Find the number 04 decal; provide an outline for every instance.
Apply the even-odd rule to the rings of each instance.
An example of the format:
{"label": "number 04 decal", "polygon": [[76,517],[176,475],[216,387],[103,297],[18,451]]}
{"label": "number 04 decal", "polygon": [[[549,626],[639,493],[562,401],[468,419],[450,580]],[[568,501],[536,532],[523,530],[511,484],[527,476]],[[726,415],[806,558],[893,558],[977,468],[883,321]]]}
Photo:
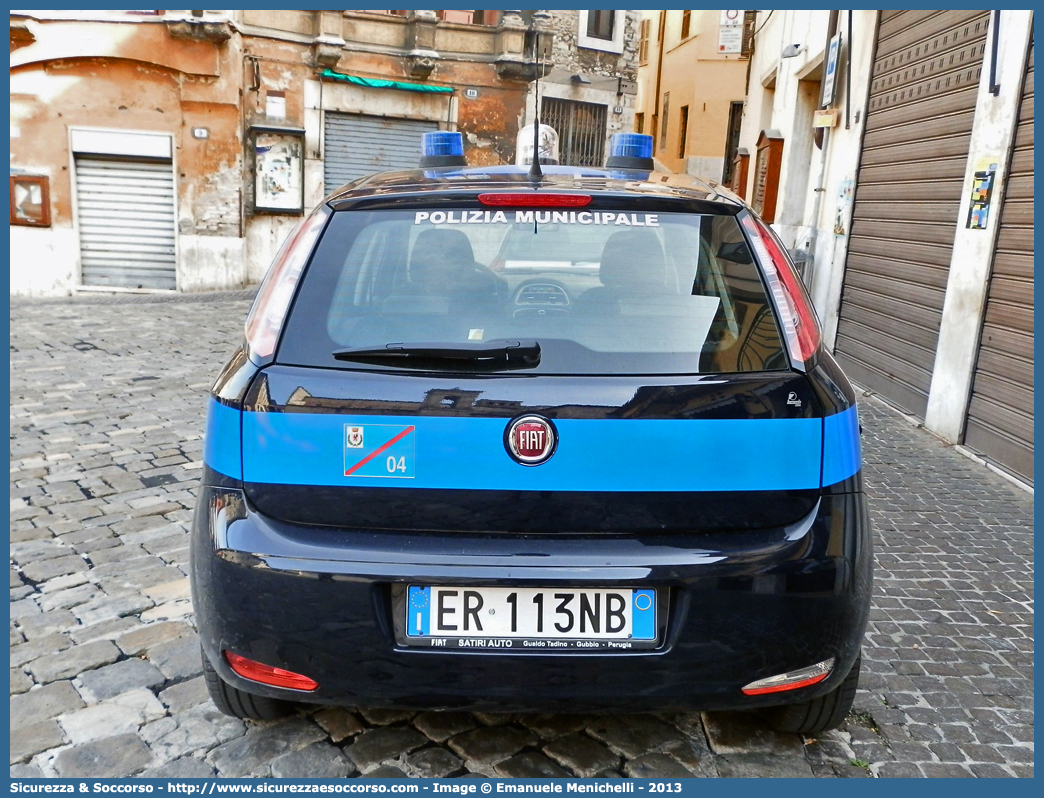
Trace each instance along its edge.
{"label": "number 04 decal", "polygon": [[351,478],[357,477],[370,478],[398,478],[411,479],[415,477],[415,443],[416,435],[415,426],[345,423],[342,441],[344,456],[344,476]]}

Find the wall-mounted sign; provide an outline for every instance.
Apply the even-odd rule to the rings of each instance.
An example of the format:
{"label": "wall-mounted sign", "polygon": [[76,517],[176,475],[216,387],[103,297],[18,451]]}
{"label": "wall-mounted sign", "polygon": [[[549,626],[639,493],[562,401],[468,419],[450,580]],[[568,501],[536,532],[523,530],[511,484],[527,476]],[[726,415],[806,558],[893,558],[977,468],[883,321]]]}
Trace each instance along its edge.
{"label": "wall-mounted sign", "polygon": [[988,224],[990,207],[992,199],[994,182],[997,168],[997,163],[990,163],[987,168],[978,170],[974,173],[973,177],[969,211],[966,227],[970,229],[986,229]]}
{"label": "wall-mounted sign", "polygon": [[738,54],[742,53],[743,38],[743,31],[742,27],[719,27],[718,42],[718,52],[721,54]]}
{"label": "wall-mounted sign", "polygon": [[10,175],[10,225],[50,227],[49,180],[47,176]]}
{"label": "wall-mounted sign", "polygon": [[828,106],[834,103],[837,80],[837,75],[841,42],[841,34],[839,30],[835,36],[831,38],[828,53],[823,80],[822,105]]}
{"label": "wall-mounted sign", "polygon": [[719,25],[722,27],[742,27],[744,19],[744,11],[740,10],[722,10],[720,13]]}
{"label": "wall-mounted sign", "polygon": [[286,99],[285,92],[279,91],[268,91],[266,97],[265,111],[267,118],[275,120],[281,120],[286,118]]}
{"label": "wall-mounted sign", "polygon": [[299,129],[285,129],[266,127],[253,127],[250,132],[253,140],[255,180],[254,207],[255,211],[263,211],[299,214],[303,212],[303,163],[304,131]]}
{"label": "wall-mounted sign", "polygon": [[478,89],[473,88],[466,88],[464,92],[466,99],[477,99],[479,95]]}
{"label": "wall-mounted sign", "polygon": [[828,128],[836,126],[839,115],[837,109],[816,110],[813,115],[813,128]]}

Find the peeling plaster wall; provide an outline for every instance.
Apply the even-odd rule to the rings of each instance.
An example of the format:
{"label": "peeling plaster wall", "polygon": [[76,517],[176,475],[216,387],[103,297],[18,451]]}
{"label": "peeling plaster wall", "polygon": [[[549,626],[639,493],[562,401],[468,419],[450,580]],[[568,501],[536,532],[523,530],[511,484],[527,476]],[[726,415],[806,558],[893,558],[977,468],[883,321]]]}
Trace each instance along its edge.
{"label": "peeling plaster wall", "polygon": [[301,217],[269,215],[260,215],[255,217],[247,228],[246,235],[243,242],[245,259],[245,281],[250,284],[259,283],[267,272],[274,256],[285,239],[299,222]]}
{"label": "peeling plaster wall", "polygon": [[[73,210],[73,158],[69,144],[69,127],[168,133],[173,138],[177,219],[178,285],[186,291],[239,287],[245,283],[241,222],[243,152],[238,101],[238,46],[174,38],[162,22],[136,23],[29,19],[27,26],[34,40],[11,53],[12,124],[19,134],[11,138],[11,169],[50,177],[51,228],[35,229],[11,226],[11,294],[44,295],[70,294],[79,284],[79,245]],[[206,127],[210,135],[204,139],[193,138],[192,128]]]}
{"label": "peeling plaster wall", "polygon": [[68,295],[77,278],[76,270],[78,243],[74,232],[70,227],[58,228],[36,228],[13,225],[10,229],[10,285],[11,295],[32,296],[36,297]]}
{"label": "peeling plaster wall", "polygon": [[[68,294],[79,288],[79,249],[74,214],[69,127],[159,132],[171,135],[174,149],[178,287],[184,291],[225,289],[260,281],[285,236],[301,219],[300,215],[253,213],[253,163],[245,133],[253,123],[305,128],[304,207],[307,213],[332,187],[323,186],[322,127],[325,110],[430,120],[464,134],[466,155],[472,164],[500,164],[513,162],[516,131],[530,84],[500,76],[495,58],[500,34],[487,28],[440,23],[435,37],[440,52],[428,81],[458,89],[450,96],[324,83],[320,102],[315,36],[325,31],[329,15],[348,41],[361,34],[364,44],[343,46],[334,68],[347,74],[414,81],[402,48],[405,19],[343,12],[277,11],[204,12],[205,24],[178,10],[154,17],[129,17],[120,12],[22,12],[13,16],[11,69],[12,171],[49,176],[52,226],[46,229],[12,228],[12,294]],[[267,114],[269,94],[278,91],[285,93],[286,116],[271,119]],[[477,97],[466,98],[464,88],[476,89]],[[226,35],[207,34],[223,24]],[[206,128],[204,137],[193,136],[194,128]],[[254,63],[258,65],[259,86],[254,85]],[[41,256],[54,268],[38,268]]]}
{"label": "peeling plaster wall", "polygon": [[237,237],[210,235],[180,235],[179,240],[181,262],[179,266],[179,291],[190,292],[237,289],[251,281],[245,271],[243,239]]}

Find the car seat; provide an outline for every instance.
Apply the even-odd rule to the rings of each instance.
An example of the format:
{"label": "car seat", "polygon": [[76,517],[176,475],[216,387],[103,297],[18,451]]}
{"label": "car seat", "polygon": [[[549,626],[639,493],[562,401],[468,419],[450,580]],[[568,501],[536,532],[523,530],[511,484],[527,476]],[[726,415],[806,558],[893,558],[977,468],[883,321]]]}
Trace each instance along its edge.
{"label": "car seat", "polygon": [[603,248],[599,271],[600,286],[587,290],[577,298],[576,305],[579,311],[600,314],[619,315],[621,301],[630,300],[636,297],[653,297],[673,292],[666,283],[667,267],[662,246],[656,234],[647,230],[616,231],[609,238]]}
{"label": "car seat", "polygon": [[422,231],[414,243],[410,258],[408,292],[413,295],[448,299],[451,305],[482,306],[488,307],[498,305],[507,292],[507,283],[475,260],[472,246],[466,234],[458,230],[436,228]]}

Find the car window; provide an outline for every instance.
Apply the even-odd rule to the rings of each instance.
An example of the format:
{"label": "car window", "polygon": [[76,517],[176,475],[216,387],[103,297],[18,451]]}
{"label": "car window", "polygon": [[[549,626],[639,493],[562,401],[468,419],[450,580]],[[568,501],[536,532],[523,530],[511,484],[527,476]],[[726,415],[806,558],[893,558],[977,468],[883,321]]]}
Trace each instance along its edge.
{"label": "car window", "polygon": [[762,281],[735,218],[727,215],[601,211],[439,209],[430,211],[347,211],[335,213],[317,247],[288,320],[277,360],[291,364],[349,367],[331,357],[334,350],[350,347],[381,347],[391,342],[459,343],[517,339],[537,339],[542,349],[538,373],[726,373],[784,369],[786,362],[778,330]]}

